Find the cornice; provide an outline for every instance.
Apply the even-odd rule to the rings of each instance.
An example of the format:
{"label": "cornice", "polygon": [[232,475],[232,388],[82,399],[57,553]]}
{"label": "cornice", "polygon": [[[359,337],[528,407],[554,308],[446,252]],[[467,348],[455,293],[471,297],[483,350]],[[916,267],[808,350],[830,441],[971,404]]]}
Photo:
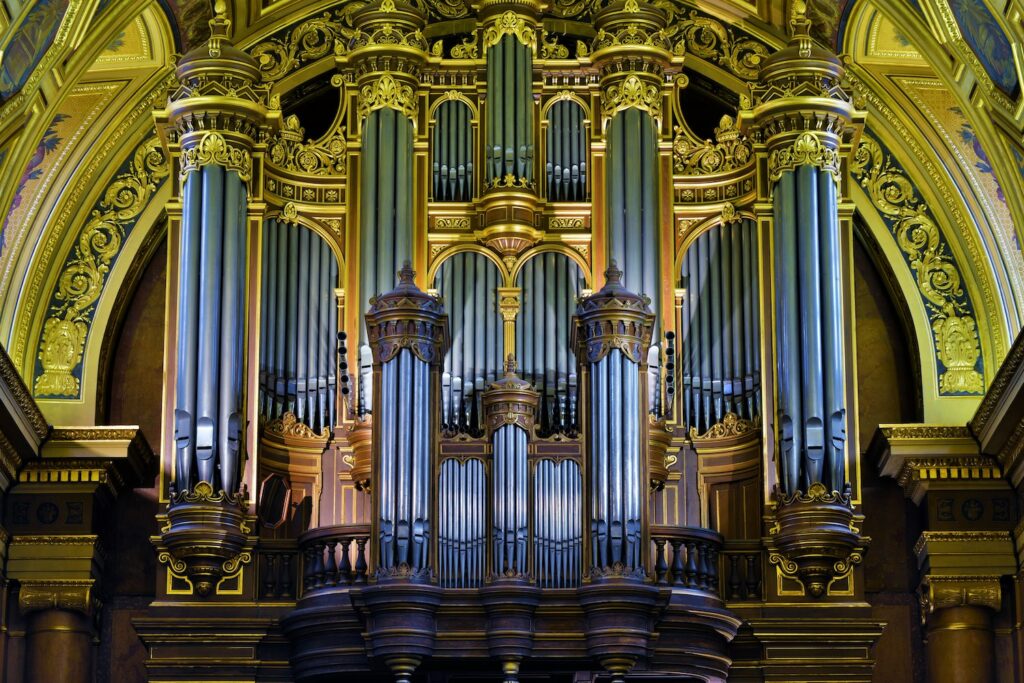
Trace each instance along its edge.
{"label": "cornice", "polygon": [[42,413],[36,404],[26,384],[5,349],[0,345],[0,405],[4,411],[0,415],[0,435],[13,445],[19,449],[19,457],[24,459],[38,455],[39,450],[49,431],[49,427]]}
{"label": "cornice", "polygon": [[54,428],[43,448],[40,459],[31,463],[20,472],[18,478],[19,485],[32,489],[90,488],[94,490],[105,490],[115,497],[127,489],[150,484],[157,471],[158,460],[139,427],[106,427]]}
{"label": "cornice", "polygon": [[998,456],[1004,467],[1008,472],[1015,468],[1024,447],[1024,330],[1015,339],[1008,355],[996,373],[995,377],[970,423],[971,430],[978,439],[982,452]]}

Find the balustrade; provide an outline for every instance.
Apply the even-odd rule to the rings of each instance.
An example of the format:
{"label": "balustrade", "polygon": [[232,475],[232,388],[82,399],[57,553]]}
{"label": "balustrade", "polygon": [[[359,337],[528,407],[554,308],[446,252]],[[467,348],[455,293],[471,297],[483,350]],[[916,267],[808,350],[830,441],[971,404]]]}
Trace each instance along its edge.
{"label": "balustrade", "polygon": [[704,591],[719,596],[718,571],[719,555],[722,549],[723,539],[718,533],[708,529],[693,527],[658,526],[651,526],[651,537],[655,550],[655,579],[658,584]]}
{"label": "balustrade", "polygon": [[302,535],[299,540],[299,553],[302,559],[302,571],[303,593],[307,595],[312,592],[340,586],[360,585],[367,583],[367,546],[370,536],[370,526],[366,524],[324,527],[312,530]]}

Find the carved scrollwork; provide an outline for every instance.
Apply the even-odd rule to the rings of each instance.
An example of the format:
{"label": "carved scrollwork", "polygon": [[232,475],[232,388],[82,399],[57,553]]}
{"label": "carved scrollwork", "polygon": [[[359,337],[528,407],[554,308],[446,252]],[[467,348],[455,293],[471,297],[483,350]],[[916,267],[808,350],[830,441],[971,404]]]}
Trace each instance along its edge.
{"label": "carved scrollwork", "polygon": [[368,4],[359,0],[340,4],[338,8],[302,23],[281,35],[259,43],[249,52],[256,60],[265,83],[279,80],[303,65],[333,54],[342,54],[348,51],[348,42],[356,33],[351,22],[351,17]]}
{"label": "carved scrollwork", "polygon": [[299,124],[297,117],[291,115],[285,121],[284,126],[286,133],[274,139],[270,144],[268,150],[269,161],[274,165],[286,170],[317,176],[346,176],[347,145],[344,126],[338,126],[327,135],[316,141],[309,139],[302,141],[304,130]]}
{"label": "carved scrollwork", "polygon": [[483,37],[484,51],[500,42],[505,35],[513,35],[522,44],[528,46],[534,46],[536,35],[534,28],[521,16],[512,11],[506,11],[493,23],[484,30]]}
{"label": "carved scrollwork", "polygon": [[970,304],[961,282],[961,275],[949,252],[938,226],[927,207],[918,197],[912,184],[903,171],[887,156],[877,141],[864,137],[855,153],[851,166],[852,176],[859,181],[886,222],[915,277],[919,292],[929,312],[937,357],[943,368],[939,378],[940,394],[981,394],[984,390],[984,379],[977,367],[980,356],[980,340]]}
{"label": "carved scrollwork", "polygon": [[249,151],[230,142],[217,132],[208,132],[200,139],[199,143],[186,149],[182,150],[180,175],[183,181],[190,172],[196,171],[207,165],[219,165],[230,171],[235,171],[243,182],[248,183],[251,177],[252,161]]}
{"label": "carved scrollwork", "polygon": [[719,126],[715,130],[715,141],[695,142],[686,135],[681,127],[676,127],[673,145],[673,169],[676,174],[687,175],[705,175],[730,171],[747,166],[753,159],[753,146],[747,138],[741,135],[732,116],[725,115],[721,118]]}
{"label": "carved scrollwork", "polygon": [[563,59],[568,58],[569,54],[568,48],[557,41],[556,37],[545,32],[541,45],[541,56],[545,59]]}
{"label": "carved scrollwork", "polygon": [[[770,53],[768,47],[754,39],[738,34],[714,18],[700,13],[696,10],[690,10],[689,14],[676,18],[670,14],[668,37],[672,42],[672,52],[680,55],[686,52],[718,65],[742,79],[750,81],[757,79],[762,62]],[[674,8],[672,3],[655,3],[671,12]]]}
{"label": "carved scrollwork", "polygon": [[127,229],[134,224],[158,186],[169,175],[169,165],[159,139],[155,136],[148,139],[137,148],[128,165],[127,171],[116,176],[106,189],[87,223],[79,235],[76,245],[61,274],[39,345],[38,355],[42,368],[34,383],[35,396],[75,397],[79,393],[80,383],[74,372],[81,362],[94,306],[101,293],[112,264],[122,249]]}
{"label": "carved scrollwork", "polygon": [[803,165],[810,165],[831,174],[838,184],[841,179],[841,158],[837,150],[822,142],[816,134],[805,132],[799,136],[792,145],[779,149],[772,150],[768,161],[769,177],[772,182],[778,181],[785,172],[794,170]]}
{"label": "carved scrollwork", "polygon": [[356,30],[348,46],[349,52],[365,47],[383,45],[402,46],[414,48],[427,52],[429,43],[420,30],[403,30],[397,25],[390,23],[384,23],[373,27],[372,32],[367,32]]}
{"label": "carved scrollwork", "polygon": [[689,434],[691,440],[708,440],[738,437],[757,432],[759,428],[759,420],[750,421],[741,418],[733,412],[728,412],[721,421],[715,424],[704,433],[700,435],[695,427],[691,427]]}
{"label": "carved scrollwork", "polygon": [[372,84],[364,85],[359,92],[358,104],[360,116],[365,117],[375,110],[387,107],[394,109],[411,119],[415,119],[418,108],[417,99],[414,90],[411,86],[397,80],[391,72],[382,72]]}
{"label": "carved scrollwork", "polygon": [[591,54],[608,48],[626,45],[641,46],[659,48],[671,53],[672,47],[664,30],[651,30],[643,24],[637,23],[630,23],[617,28],[613,31],[599,30],[591,44],[590,49]]}
{"label": "carved scrollwork", "polygon": [[453,46],[450,52],[451,59],[474,59],[478,58],[479,52],[479,48],[478,33],[474,32],[470,37],[464,39],[458,44]]}
{"label": "carved scrollwork", "polygon": [[325,426],[320,434],[318,434],[306,424],[300,421],[296,415],[290,411],[286,411],[281,417],[267,422],[265,429],[267,433],[284,437],[293,437],[307,439],[325,440],[330,436],[330,431],[329,427]]}

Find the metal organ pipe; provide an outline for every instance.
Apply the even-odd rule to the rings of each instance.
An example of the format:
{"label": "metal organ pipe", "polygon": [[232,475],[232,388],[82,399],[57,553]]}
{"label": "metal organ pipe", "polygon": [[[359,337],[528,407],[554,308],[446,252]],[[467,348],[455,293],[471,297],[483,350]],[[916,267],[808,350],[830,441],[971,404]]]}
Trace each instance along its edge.
{"label": "metal organ pipe", "polygon": [[470,122],[471,112],[465,103],[453,100],[442,103],[436,110],[433,134],[433,201],[442,201],[466,202],[471,201],[473,193],[473,136]]}
{"label": "metal organ pipe", "polygon": [[728,411],[751,421],[760,414],[760,361],[759,346],[757,242],[756,225],[750,219],[716,226],[698,236],[682,258],[681,283],[686,292],[682,307],[679,333],[682,376],[683,421],[688,428],[696,428],[701,434],[721,420]]}
{"label": "metal organ pipe", "polygon": [[293,411],[300,421],[318,433],[333,428],[336,421],[336,392],[337,382],[334,357],[334,341],[337,337],[338,321],[335,288],[338,281],[338,265],[330,246],[317,234],[301,225],[290,225],[272,217],[264,222],[263,241],[264,259],[270,265],[263,273],[266,294],[263,298],[261,319],[264,332],[261,338],[260,358],[266,374],[261,383],[260,415],[267,420],[279,419],[287,409]]}
{"label": "metal organ pipe", "polygon": [[621,273],[613,260],[605,274],[607,282],[601,290],[580,301],[576,309],[573,340],[581,367],[587,374],[589,386],[587,457],[591,475],[591,533],[593,573],[598,577],[612,573],[626,577],[643,578],[643,535],[647,486],[645,451],[647,428],[646,388],[641,383],[641,374],[649,348],[654,318],[644,298],[625,289],[621,283]]}
{"label": "metal organ pipe", "polygon": [[487,89],[488,126],[485,151],[488,182],[504,178],[507,174],[533,181],[533,131],[532,48],[519,42],[514,36],[504,35],[498,43],[486,49],[488,77]]}
{"label": "metal organ pipe", "polygon": [[200,275],[199,268],[202,232],[201,215],[202,173],[192,173],[186,177],[183,189],[183,219],[181,224],[179,285],[178,292],[178,330],[175,430],[176,467],[175,480],[180,491],[190,487],[195,456],[195,425],[199,313],[198,298]]}
{"label": "metal organ pipe", "polygon": [[547,175],[547,198],[552,201],[587,201],[586,173],[588,148],[583,109],[575,101],[563,100],[553,104],[548,112],[546,177]]}
{"label": "metal organ pipe", "polygon": [[413,578],[424,578],[430,576],[431,556],[429,551],[432,534],[433,450],[436,426],[433,404],[442,359],[448,345],[447,322],[440,300],[420,291],[413,282],[414,274],[407,263],[400,273],[401,281],[397,288],[375,298],[365,317],[375,370],[379,375],[379,390],[374,398],[373,447],[374,468],[375,516],[380,571],[386,576],[393,575],[396,569]]}

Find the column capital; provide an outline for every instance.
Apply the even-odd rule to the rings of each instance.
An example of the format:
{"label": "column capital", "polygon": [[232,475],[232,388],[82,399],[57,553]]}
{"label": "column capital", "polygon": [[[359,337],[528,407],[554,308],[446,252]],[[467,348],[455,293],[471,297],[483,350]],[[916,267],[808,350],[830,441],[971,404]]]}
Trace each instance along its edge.
{"label": "column capital", "polygon": [[483,0],[473,4],[483,28],[483,50],[486,55],[486,50],[500,42],[505,35],[512,35],[521,43],[536,51],[537,47],[537,35],[540,30],[540,23],[543,12],[547,9],[549,3],[544,0]]}

